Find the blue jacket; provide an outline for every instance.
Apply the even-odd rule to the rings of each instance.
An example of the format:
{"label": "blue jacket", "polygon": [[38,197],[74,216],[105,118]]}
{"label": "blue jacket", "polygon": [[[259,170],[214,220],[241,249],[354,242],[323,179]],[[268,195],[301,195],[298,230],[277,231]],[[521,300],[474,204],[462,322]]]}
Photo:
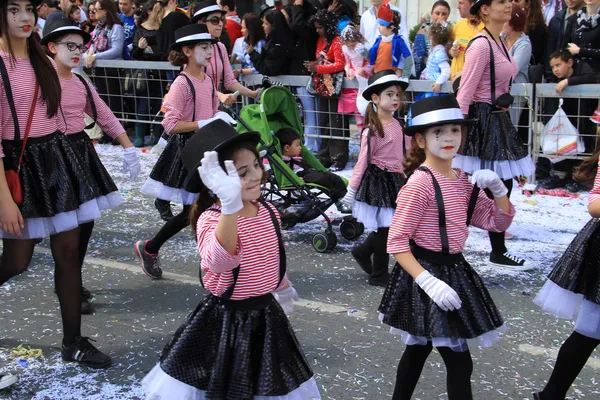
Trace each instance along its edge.
{"label": "blue jacket", "polygon": [[[392,52],[392,66],[402,69],[404,68],[399,64],[404,61],[404,59],[412,56],[410,50],[400,34],[396,34],[393,39]],[[374,44],[370,50],[370,64],[375,65],[378,49],[380,43],[382,39],[381,36],[378,36]]]}

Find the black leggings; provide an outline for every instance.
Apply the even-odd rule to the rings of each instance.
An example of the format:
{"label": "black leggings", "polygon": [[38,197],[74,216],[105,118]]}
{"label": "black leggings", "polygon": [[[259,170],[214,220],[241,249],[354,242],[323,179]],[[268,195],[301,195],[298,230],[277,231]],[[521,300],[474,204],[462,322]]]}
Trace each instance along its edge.
{"label": "black leggings", "polygon": [[[489,232],[489,236],[492,250],[492,252],[499,254],[503,254],[507,252],[507,249],[505,245],[505,232]],[[508,180],[503,180],[504,184],[508,190],[508,197],[510,198],[511,193],[513,188],[513,178]],[[493,199],[493,195],[487,189],[486,192],[487,196]]]}
{"label": "black leggings", "polygon": [[564,400],[568,390],[582,369],[595,348],[600,344],[600,340],[594,339],[575,332],[573,332],[569,338],[564,342],[559,351],[555,366],[550,378],[546,386],[540,394],[540,400]]}
{"label": "black leggings", "polygon": [[183,229],[190,225],[189,218],[189,214],[191,209],[191,205],[184,205],[182,212],[172,218],[167,222],[166,222],[153,239],[150,240],[146,245],[145,250],[151,254],[157,254],[164,243]]}
{"label": "black leggings", "polygon": [[[76,337],[81,335],[81,266],[79,250],[80,232],[79,227],[69,231],[56,234],[50,237],[51,250],[55,265],[55,283],[60,305],[63,327],[64,343],[69,346]],[[13,277],[25,272],[31,260],[36,243],[35,239],[18,240],[10,239],[3,239],[3,252],[0,258],[0,286]]]}
{"label": "black leggings", "polygon": [[[473,398],[472,395],[470,378],[473,368],[473,364],[469,350],[462,352],[456,352],[447,347],[436,347],[443,359],[447,370],[447,391],[449,400],[468,400]],[[392,400],[410,400],[420,376],[425,362],[432,350],[432,345],[429,341],[426,345],[407,345],[404,353],[399,363],[397,373],[395,387]]]}

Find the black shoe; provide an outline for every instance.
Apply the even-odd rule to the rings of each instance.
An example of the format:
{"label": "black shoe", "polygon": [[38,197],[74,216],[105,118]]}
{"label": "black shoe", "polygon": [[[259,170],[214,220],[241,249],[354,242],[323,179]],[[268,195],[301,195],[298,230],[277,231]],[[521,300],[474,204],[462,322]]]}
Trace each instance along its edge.
{"label": "black shoe", "polygon": [[145,247],[148,241],[137,241],[134,246],[135,252],[141,262],[141,266],[145,274],[153,279],[160,279],[162,276],[162,270],[159,263],[158,254],[153,255],[146,252]]}
{"label": "black shoe", "polygon": [[377,276],[370,276],[368,280],[369,285],[375,286],[386,287],[388,282],[389,277],[389,273],[385,272],[387,273]]}
{"label": "black shoe", "polygon": [[582,185],[575,181],[571,181],[565,185],[565,187],[569,192],[573,193],[577,193],[584,189]]}
{"label": "black shoe", "polygon": [[373,267],[371,258],[371,254],[364,248],[364,244],[360,244],[354,246],[351,250],[351,254],[360,267],[367,275],[371,275],[373,271]]}
{"label": "black shoe", "polygon": [[81,314],[86,315],[92,314],[93,310],[93,309],[90,302],[86,299],[82,299],[81,308]]}
{"label": "black shoe", "polygon": [[173,219],[173,214],[171,208],[170,202],[158,199],[155,199],[154,204],[155,207],[158,211],[161,217],[164,221],[169,221],[172,217]]}
{"label": "black shoe", "polygon": [[335,161],[337,162],[333,162],[329,169],[330,172],[334,172],[341,171],[345,169],[347,163],[341,162]]}
{"label": "black shoe", "polygon": [[317,156],[317,160],[322,164],[324,168],[330,168],[332,164],[332,162],[328,159],[321,157]]}
{"label": "black shoe", "polygon": [[533,393],[533,396],[534,400],[541,400],[540,393],[541,392],[536,392],[538,393]]}
{"label": "black shoe", "polygon": [[527,264],[525,260],[515,256],[507,252],[503,253],[499,253],[491,252],[489,260],[493,264],[503,267],[520,271],[524,271],[532,269],[533,267]]}
{"label": "black shoe", "polygon": [[64,361],[77,362],[82,365],[94,368],[106,368],[111,365],[111,359],[108,355],[104,354],[91,344],[89,338],[79,336],[75,338],[75,342],[69,346],[65,346],[63,342],[61,353]]}
{"label": "black shoe", "polygon": [[345,214],[352,214],[352,208],[348,208],[345,204],[340,201],[339,201],[335,203],[336,207],[340,213]]}
{"label": "black shoe", "polygon": [[560,178],[556,176],[552,176],[545,180],[544,179],[544,183],[540,186],[543,188],[549,190],[555,189],[562,188],[568,183],[569,183],[569,179],[564,178]]}
{"label": "black shoe", "polygon": [[82,286],[82,299],[85,300],[90,300],[92,297],[92,295],[90,291],[89,290]]}

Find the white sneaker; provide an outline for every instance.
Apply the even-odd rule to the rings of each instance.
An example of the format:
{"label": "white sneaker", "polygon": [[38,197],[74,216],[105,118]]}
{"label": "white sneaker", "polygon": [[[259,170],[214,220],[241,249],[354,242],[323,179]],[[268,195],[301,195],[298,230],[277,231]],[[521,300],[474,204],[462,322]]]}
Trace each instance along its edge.
{"label": "white sneaker", "polygon": [[7,388],[13,385],[18,382],[18,378],[17,376],[8,374],[4,374],[4,375],[0,374],[0,390]]}
{"label": "white sneaker", "polygon": [[153,154],[160,155],[166,146],[168,142],[163,138],[161,137],[156,145],[151,149],[151,153]]}

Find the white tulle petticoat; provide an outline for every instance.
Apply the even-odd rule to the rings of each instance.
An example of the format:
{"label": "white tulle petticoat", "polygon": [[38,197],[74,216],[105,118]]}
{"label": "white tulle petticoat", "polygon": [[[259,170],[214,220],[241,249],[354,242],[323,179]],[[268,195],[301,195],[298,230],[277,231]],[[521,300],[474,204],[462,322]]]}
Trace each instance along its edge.
{"label": "white tulle petticoat", "polygon": [[533,175],[535,171],[535,167],[531,158],[528,156],[518,160],[492,161],[484,161],[484,165],[482,167],[482,160],[477,157],[458,155],[457,154],[453,161],[453,167],[462,169],[469,174],[482,169],[488,169],[497,173],[502,180],[507,180],[521,176],[527,177]]}
{"label": "white tulle petticoat", "polygon": [[360,222],[364,224],[366,230],[375,231],[381,227],[386,228],[390,226],[392,221],[395,210],[394,208],[381,207],[381,208],[373,206],[361,201],[356,201],[352,207],[352,215]]}
{"label": "white tulle petticoat", "polygon": [[160,182],[150,178],[148,178],[141,190],[144,194],[167,201],[175,201],[173,202],[181,201],[185,205],[190,205],[195,202],[199,195],[196,193],[192,193],[185,190],[167,186]]}
{"label": "white tulle petticoat", "polygon": [[4,231],[0,230],[0,238],[11,239],[42,239],[49,236],[74,229],[81,224],[96,220],[101,217],[101,211],[114,208],[123,203],[123,199],[119,192],[112,192],[105,196],[101,196],[83,204],[76,210],[60,213],[52,217],[32,218],[28,218],[24,219],[25,228],[21,230],[22,236],[18,237]]}
{"label": "white tulle petticoat", "polygon": [[[158,363],[141,381],[146,393],[146,400],[209,400],[206,396],[206,392],[179,381],[169,375],[163,371]],[[320,400],[321,398],[315,379],[313,377],[301,384],[300,387],[285,395],[279,396],[254,396],[252,400]]]}

